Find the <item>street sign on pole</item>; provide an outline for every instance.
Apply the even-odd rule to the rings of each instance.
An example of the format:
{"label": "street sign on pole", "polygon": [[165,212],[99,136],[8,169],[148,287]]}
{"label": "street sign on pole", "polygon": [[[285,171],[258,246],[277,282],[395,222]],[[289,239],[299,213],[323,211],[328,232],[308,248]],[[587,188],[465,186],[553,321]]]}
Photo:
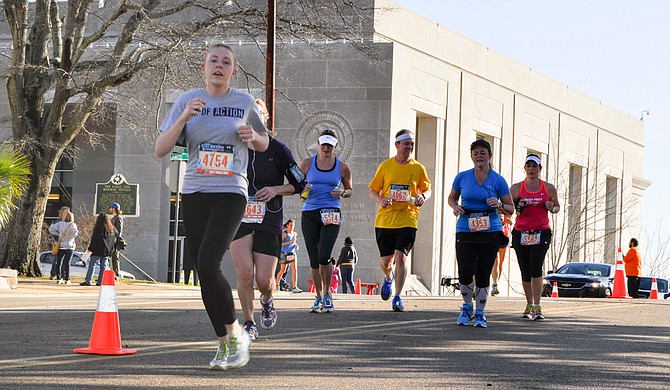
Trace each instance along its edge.
{"label": "street sign on pole", "polygon": [[177,160],[178,161],[187,161],[188,159],[188,151],[186,147],[176,146],[174,146],[172,151],[170,155],[170,160],[173,161]]}

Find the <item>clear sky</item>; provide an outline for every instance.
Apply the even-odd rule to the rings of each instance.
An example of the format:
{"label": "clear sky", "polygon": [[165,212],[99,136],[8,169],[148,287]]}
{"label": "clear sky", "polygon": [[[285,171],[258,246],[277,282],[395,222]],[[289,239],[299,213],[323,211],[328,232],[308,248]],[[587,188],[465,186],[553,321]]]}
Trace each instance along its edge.
{"label": "clear sky", "polygon": [[571,0],[551,1],[529,0],[394,0],[398,5],[407,8],[516,61],[637,118],[647,109],[650,114],[644,116],[644,178],[653,182],[643,195],[643,230],[640,234],[640,247],[656,253],[660,249],[642,241],[649,235],[660,233],[666,243],[670,240],[670,203],[665,200],[670,193],[670,178],[666,177],[670,153],[670,29],[667,24],[670,13],[670,0]]}

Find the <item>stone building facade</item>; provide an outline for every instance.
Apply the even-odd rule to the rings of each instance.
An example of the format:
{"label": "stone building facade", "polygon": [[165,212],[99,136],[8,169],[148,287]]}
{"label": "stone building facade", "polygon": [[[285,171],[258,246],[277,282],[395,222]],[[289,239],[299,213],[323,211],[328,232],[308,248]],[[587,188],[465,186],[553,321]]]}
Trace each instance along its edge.
{"label": "stone building facade", "polygon": [[[348,41],[283,44],[277,48],[277,89],[281,91],[276,104],[276,137],[289,146],[298,160],[313,154],[318,131],[332,127],[340,135],[339,155],[353,170],[354,196],[343,201],[343,221],[335,257],[345,236],[352,236],[360,257],[355,277],[367,282],[380,282],[379,257],[374,238],[375,203],[369,198],[367,187],[379,163],[395,153],[391,135],[404,128],[416,131],[416,158],[426,166],[433,184],[433,196],[422,209],[416,245],[411,257],[411,279],[406,293],[442,295],[447,291],[440,287],[440,277],[457,275],[454,248],[455,217],[446,202],[455,174],[472,167],[468,145],[477,138],[489,139],[493,147],[495,168],[512,184],[524,178],[523,161],[529,151],[539,153],[545,163],[543,172],[570,204],[563,201],[564,216],[554,220],[554,229],[565,247],[553,250],[547,257],[546,269],[567,261],[614,261],[614,249],[621,244],[621,237],[637,236],[641,228],[641,202],[644,190],[650,184],[642,176],[643,122],[571,88],[386,0],[375,1],[373,33],[368,37],[376,54],[372,56],[359,51]],[[119,117],[104,130],[116,136],[106,149],[93,151],[82,145],[83,157],[76,161],[72,174],[72,203],[92,203],[94,183],[107,181],[112,173],[122,173],[130,183],[140,183],[140,217],[132,219],[134,236],[126,255],[156,280],[170,280],[175,180],[179,163],[153,157],[153,144],[130,130],[134,125]],[[261,74],[265,62],[254,43],[235,42],[240,64]],[[508,251],[510,257],[501,282],[503,296],[521,294],[520,275],[512,251]],[[297,220],[300,247],[304,248],[300,230],[300,204],[296,196],[285,198],[284,216]],[[309,276],[307,255],[304,249],[298,253],[301,287]],[[181,90],[167,93],[162,109],[164,114]],[[223,267],[235,285],[233,264],[226,258]],[[260,86],[252,84],[250,92],[259,97],[265,96]],[[6,96],[0,94],[0,107],[6,113]],[[236,86],[246,89],[247,83],[238,76]],[[0,127],[6,136],[10,134],[4,121]]]}

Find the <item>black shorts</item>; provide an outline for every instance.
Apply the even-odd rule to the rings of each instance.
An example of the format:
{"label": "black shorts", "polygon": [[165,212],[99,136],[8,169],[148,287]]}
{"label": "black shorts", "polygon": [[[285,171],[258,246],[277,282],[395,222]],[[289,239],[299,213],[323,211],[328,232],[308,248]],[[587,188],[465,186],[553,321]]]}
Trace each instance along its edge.
{"label": "black shorts", "polygon": [[394,255],[395,250],[401,251],[407,256],[413,248],[415,241],[417,228],[405,227],[403,228],[392,229],[386,228],[375,228],[376,239],[381,258]]}
{"label": "black shorts", "polygon": [[249,234],[254,234],[252,248],[252,252],[260,253],[279,258],[281,251],[281,234],[278,234],[258,229],[259,225],[257,224],[241,223],[241,224],[233,240],[234,241]]}

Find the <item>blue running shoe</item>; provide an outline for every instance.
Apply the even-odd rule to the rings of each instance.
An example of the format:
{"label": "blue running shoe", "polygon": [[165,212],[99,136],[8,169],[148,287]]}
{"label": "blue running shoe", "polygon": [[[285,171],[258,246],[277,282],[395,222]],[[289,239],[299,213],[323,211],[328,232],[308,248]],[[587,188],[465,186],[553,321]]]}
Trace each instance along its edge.
{"label": "blue running shoe", "polygon": [[317,297],[314,302],[312,307],[310,311],[312,313],[320,313],[322,309],[323,302],[322,299]]}
{"label": "blue running shoe", "polygon": [[402,300],[400,296],[395,296],[392,301],[392,307],[393,311],[398,312],[403,312],[405,311]]}
{"label": "blue running shoe", "polygon": [[383,284],[381,288],[381,296],[382,300],[388,300],[390,297],[392,292],[392,288],[394,279],[394,272],[392,272],[391,279],[390,281],[385,278],[384,279]]}
{"label": "blue running shoe", "polygon": [[334,307],[331,293],[324,295],[323,302],[323,308],[325,312],[326,313],[330,313],[333,311]]}
{"label": "blue running shoe", "polygon": [[461,312],[457,320],[457,324],[460,325],[465,326],[469,325],[470,322],[473,317],[473,309],[471,304],[464,304],[463,303]]}
{"label": "blue running shoe", "polygon": [[474,327],[478,327],[487,328],[487,321],[485,317],[484,312],[483,310],[476,310],[475,315],[475,322]]}

